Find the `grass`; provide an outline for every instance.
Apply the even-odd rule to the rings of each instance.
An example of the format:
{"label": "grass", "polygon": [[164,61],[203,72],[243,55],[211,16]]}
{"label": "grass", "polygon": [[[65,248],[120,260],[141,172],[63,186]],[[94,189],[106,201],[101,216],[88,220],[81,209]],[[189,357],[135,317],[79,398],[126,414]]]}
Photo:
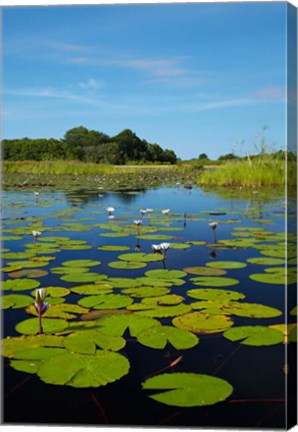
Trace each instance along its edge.
{"label": "grass", "polygon": [[286,170],[286,162],[283,160],[278,160],[274,158],[269,154],[264,154],[264,155],[251,159],[251,158],[229,161],[225,164],[217,167],[207,167],[198,178],[198,184],[201,186],[213,186],[244,187],[253,188],[269,186],[284,187],[286,182],[288,186],[296,186],[297,179],[296,162],[288,162]]}
{"label": "grass", "polygon": [[173,165],[122,165],[104,165],[84,162],[59,160],[55,161],[24,161],[3,161],[3,173],[21,173],[42,174],[65,175],[101,175],[108,174],[127,173],[127,174],[135,172],[136,170],[141,171],[153,171],[168,170],[173,171],[177,170],[177,166]]}

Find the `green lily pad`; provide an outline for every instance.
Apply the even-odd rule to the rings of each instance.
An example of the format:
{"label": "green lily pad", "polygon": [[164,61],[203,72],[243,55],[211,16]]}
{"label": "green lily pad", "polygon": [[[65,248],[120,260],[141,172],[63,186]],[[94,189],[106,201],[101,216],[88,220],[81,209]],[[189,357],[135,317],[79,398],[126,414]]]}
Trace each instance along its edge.
{"label": "green lily pad", "polygon": [[119,336],[108,335],[100,331],[100,328],[91,329],[81,330],[74,332],[64,338],[64,346],[68,349],[73,352],[85,354],[95,354],[96,350],[96,346],[107,350],[118,351],[124,347],[126,343],[125,339]]}
{"label": "green lily pad", "polygon": [[252,264],[265,265],[278,265],[285,264],[286,261],[282,259],[276,258],[259,257],[255,258],[250,258],[246,261]]}
{"label": "green lily pad", "polygon": [[106,246],[101,246],[97,248],[98,250],[107,251],[114,251],[118,252],[122,251],[126,251],[130,249],[128,246],[123,246],[117,245],[119,246],[113,245],[104,245]]}
{"label": "green lily pad", "polygon": [[280,310],[264,305],[260,304],[248,303],[242,303],[234,301],[218,300],[212,301],[208,301],[196,302],[191,305],[193,309],[197,310],[201,310],[205,313],[214,314],[219,313],[217,314],[234,315],[243,317],[256,318],[271,318],[279,316],[282,314]]}
{"label": "green lily pad", "polygon": [[9,295],[1,296],[0,299],[2,306],[3,309],[7,309],[12,308],[14,309],[23,308],[33,303],[33,298],[29,296],[25,295],[17,294],[11,294]]}
{"label": "green lily pad", "polygon": [[138,287],[142,285],[143,284],[139,281],[134,279],[126,278],[117,278],[114,277],[106,279],[108,280],[105,281],[110,284],[115,288],[125,288]]}
{"label": "green lily pad", "polygon": [[151,318],[144,317],[133,314],[130,315],[122,314],[120,315],[115,315],[106,317],[102,319],[99,323],[103,332],[110,335],[119,336],[124,336],[125,331],[129,329],[130,336],[135,337],[142,331],[153,328],[155,326],[160,326],[161,324],[157,321]]}
{"label": "green lily pad", "polygon": [[89,355],[73,353],[66,350],[63,354],[53,357],[48,360],[43,362],[39,368],[37,373],[41,380],[49,384],[60,385],[67,385],[73,387],[84,388],[92,387],[96,388],[113,382],[125,376],[129,371],[129,363],[127,358],[118,353],[102,350],[97,350],[95,354]]}
{"label": "green lily pad", "polygon": [[89,296],[79,300],[78,304],[84,307],[90,308],[101,309],[116,309],[123,308],[131,304],[134,301],[130,297],[119,294],[104,294],[98,295]]}
{"label": "green lily pad", "polygon": [[134,269],[138,269],[143,268],[147,266],[147,264],[143,262],[133,261],[116,261],[108,263],[108,266],[115,269],[129,270]]}
{"label": "green lily pad", "polygon": [[139,343],[148,347],[158,349],[164,349],[168,342],[177,350],[184,349],[188,349],[193,347],[197,345],[199,341],[196,335],[187,331],[170,326],[163,326],[161,325],[152,327],[137,334],[137,339]]}
{"label": "green lily pad", "polygon": [[275,329],[263,326],[243,326],[239,327],[235,327],[224,332],[223,336],[232,341],[241,341],[240,343],[245,345],[258,346],[267,346],[277,344],[283,342],[283,336],[281,332]]}
{"label": "green lily pad", "polygon": [[163,260],[164,258],[162,254],[155,254],[151,253],[147,254],[139,252],[134,252],[136,253],[132,253],[122,254],[118,256],[118,259],[125,261],[129,261],[148,262],[154,262]]}
{"label": "green lily pad", "polygon": [[36,255],[35,252],[31,251],[27,251],[25,252],[13,252],[5,253],[1,256],[4,258],[7,259],[18,259],[23,260],[25,259],[34,257]]}
{"label": "green lily pad", "polygon": [[172,322],[176,327],[181,328],[194,333],[209,334],[222,332],[226,330],[233,325],[233,321],[229,317],[222,315],[210,315],[199,312],[191,312],[184,315],[175,317]]}
{"label": "green lily pad", "polygon": [[222,277],[217,277],[208,276],[204,277],[200,277],[192,278],[190,280],[196,285],[214,287],[212,286],[218,287],[231,286],[239,284],[239,282],[237,279]]}
{"label": "green lily pad", "polygon": [[209,276],[218,276],[225,275],[227,272],[225,270],[214,268],[215,269],[211,268],[202,266],[197,266],[195,267],[188,267],[184,268],[185,272],[192,274],[198,275]]}
{"label": "green lily pad", "polygon": [[82,259],[78,260],[73,260],[65,261],[61,264],[64,266],[69,267],[88,267],[97,266],[101,264],[101,262],[99,261],[88,259]]}
{"label": "green lily pad", "polygon": [[[70,290],[66,288],[62,287],[49,286],[51,287],[45,287],[46,295],[51,297],[54,298],[58,298],[67,296],[70,292]],[[35,296],[35,293],[34,294]]]}
{"label": "green lily pad", "polygon": [[207,289],[196,289],[188,290],[187,293],[188,296],[193,298],[205,300],[228,301],[239,300],[245,298],[245,295],[239,292],[227,290],[210,288],[211,289],[205,288]]}
{"label": "green lily pad", "polygon": [[[45,334],[49,333],[53,333],[60,332],[66,329],[68,326],[68,322],[62,319],[47,318],[43,318],[42,321],[43,331]],[[33,335],[38,333],[38,318],[30,318],[17,324],[15,328],[17,332],[22,334],[29,335]]]}
{"label": "green lily pad", "polygon": [[187,249],[191,247],[192,246],[188,243],[179,243],[171,242],[171,249],[178,249],[176,250],[183,249]]}
{"label": "green lily pad", "polygon": [[232,386],[226,380],[211,376],[183,372],[185,373],[168,373],[152,377],[148,379],[141,385],[144,390],[163,390],[163,392],[149,396],[156,401],[172,406],[188,407],[212,405],[225,400],[230,396],[233,390]]}
{"label": "green lily pad", "polygon": [[205,241],[200,241],[192,240],[185,242],[191,245],[197,245],[202,246],[200,245],[205,245],[208,243]]}
{"label": "green lily pad", "polygon": [[214,262],[210,262],[206,263],[206,266],[218,269],[238,269],[246,267],[248,265],[245,263],[233,261],[212,261]]}
{"label": "green lily pad", "polygon": [[104,282],[101,283],[93,284],[79,285],[81,286],[72,287],[70,290],[75,293],[79,294],[90,295],[105,294],[110,293],[113,291],[113,287],[111,284]]}
{"label": "green lily pad", "polygon": [[62,276],[60,279],[67,282],[74,282],[78,283],[89,282],[96,282],[101,280],[106,279],[107,276],[105,275],[93,272],[85,272],[81,273],[73,273]]}
{"label": "green lily pad", "polygon": [[147,234],[138,236],[139,239],[150,240],[154,241],[158,240],[159,241],[170,240],[174,238],[175,237],[171,235],[157,234]]}
{"label": "green lily pad", "polygon": [[[51,304],[51,307],[47,310],[43,316],[47,318],[58,318],[69,319],[76,318],[77,314],[83,314],[88,312],[88,309],[87,309],[75,304],[59,303],[57,304]],[[26,309],[27,312],[32,314],[36,316],[38,316],[37,312],[33,304]]]}
{"label": "green lily pad", "polygon": [[2,353],[4,357],[13,358],[19,353],[30,349],[37,348],[44,346],[51,347],[63,347],[63,337],[51,335],[45,335],[43,334],[41,335],[10,337],[2,339]]}
{"label": "green lily pad", "polygon": [[36,288],[40,286],[40,282],[32,279],[18,279],[14,280],[8,280],[3,282],[3,290],[21,291],[28,290]]}
{"label": "green lily pad", "polygon": [[282,285],[294,283],[296,282],[296,276],[294,275],[288,274],[287,278],[285,274],[267,273],[255,273],[257,274],[253,274],[249,275],[249,278],[255,281],[263,283],[272,284],[280,284]]}
{"label": "green lily pad", "polygon": [[146,272],[145,273],[146,276],[150,278],[170,280],[182,278],[186,276],[187,274],[186,272],[179,270],[173,270],[159,269],[157,270],[150,270]]}
{"label": "green lily pad", "polygon": [[89,272],[89,268],[88,267],[82,268],[84,267],[72,267],[61,266],[57,267],[53,267],[50,269],[51,273],[55,274],[68,275],[81,273],[85,273]]}

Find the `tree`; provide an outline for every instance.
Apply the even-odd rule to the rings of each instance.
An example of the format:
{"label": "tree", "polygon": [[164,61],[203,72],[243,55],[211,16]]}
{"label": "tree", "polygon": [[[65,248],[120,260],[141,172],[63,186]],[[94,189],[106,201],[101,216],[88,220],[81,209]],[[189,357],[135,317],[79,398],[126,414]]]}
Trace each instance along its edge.
{"label": "tree", "polygon": [[209,159],[206,153],[201,153],[199,156],[199,160]]}
{"label": "tree", "polygon": [[220,156],[218,159],[219,160],[229,160],[235,159],[239,158],[232,153],[228,153],[228,154]]}

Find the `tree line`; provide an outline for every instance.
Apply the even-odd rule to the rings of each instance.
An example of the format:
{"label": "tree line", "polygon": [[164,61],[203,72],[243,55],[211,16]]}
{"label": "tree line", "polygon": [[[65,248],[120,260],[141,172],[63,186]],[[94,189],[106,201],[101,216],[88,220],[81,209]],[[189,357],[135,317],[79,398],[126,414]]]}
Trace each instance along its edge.
{"label": "tree line", "polygon": [[47,160],[78,160],[88,162],[111,164],[120,164],[150,162],[166,163],[175,164],[177,161],[177,157],[174,151],[166,149],[164,151],[157,143],[151,144],[144,139],[140,139],[136,134],[129,129],[125,129],[116,136],[110,137],[105,133],[94,130],[89,130],[82,126],[69,129],[60,140],[52,138],[48,139],[33,139],[25,138],[19,139],[3,140],[2,145],[2,156],[4,160],[34,160],[38,161]]}

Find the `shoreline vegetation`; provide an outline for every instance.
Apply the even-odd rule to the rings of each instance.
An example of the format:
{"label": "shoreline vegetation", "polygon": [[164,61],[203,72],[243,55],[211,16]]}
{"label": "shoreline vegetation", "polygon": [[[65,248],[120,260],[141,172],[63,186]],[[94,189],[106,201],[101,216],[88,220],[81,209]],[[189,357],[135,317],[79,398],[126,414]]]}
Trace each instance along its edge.
{"label": "shoreline vegetation", "polygon": [[275,187],[282,188],[286,186],[295,188],[297,180],[297,168],[296,161],[277,160],[266,154],[266,159],[256,158],[252,160],[231,160],[219,163],[213,161],[187,162],[180,162],[174,165],[170,164],[137,164],[119,165],[99,164],[88,162],[58,160],[54,161],[2,161],[2,175],[4,185],[20,187],[31,186],[52,186],[63,181],[63,177],[72,177],[76,182],[83,177],[82,185],[91,187],[108,182],[111,186],[112,179],[119,186],[134,185],[134,189],[155,186],[162,183],[167,184],[181,183],[185,186],[190,185],[201,186],[205,188],[212,187],[224,187],[234,189],[242,187],[247,188]]}
{"label": "shoreline vegetation", "polygon": [[79,176],[84,187],[104,186],[136,189],[171,184],[183,184],[188,189],[195,185],[206,188],[225,187],[230,189],[272,187],[278,188],[295,187],[297,183],[297,155],[290,151],[281,150],[272,152],[266,144],[264,133],[266,129],[264,126],[261,134],[257,134],[257,141],[254,145],[255,154],[241,157],[231,153],[221,156],[216,160],[210,160],[205,152],[190,160],[179,160],[173,150],[163,149],[156,143],[152,144],[140,138],[129,129],[125,129],[113,138],[106,134],[80,126],[66,132],[61,140],[51,139],[32,139],[26,138],[2,141],[2,162],[3,186],[19,187],[32,186],[63,186],[62,176],[72,177],[74,183],[80,184]]}

